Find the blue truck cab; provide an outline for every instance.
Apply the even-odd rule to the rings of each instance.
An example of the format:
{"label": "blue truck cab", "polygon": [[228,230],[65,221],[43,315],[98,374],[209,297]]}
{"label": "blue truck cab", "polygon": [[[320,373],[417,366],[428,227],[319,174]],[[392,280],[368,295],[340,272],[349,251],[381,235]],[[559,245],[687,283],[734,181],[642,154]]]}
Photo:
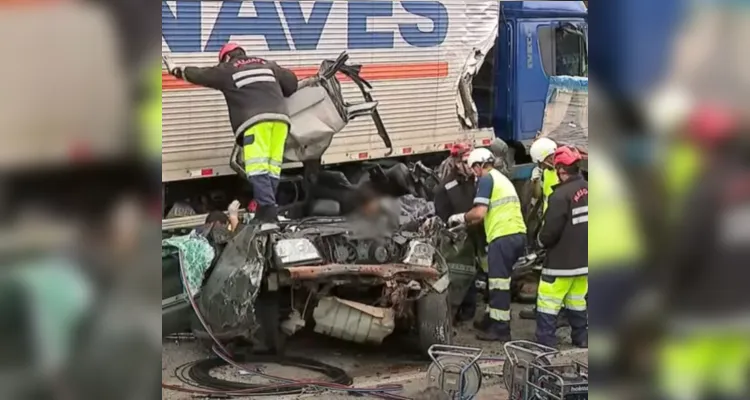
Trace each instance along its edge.
{"label": "blue truck cab", "polygon": [[566,75],[577,76],[588,76],[587,35],[587,9],[583,1],[510,1],[501,3],[500,21],[496,43],[492,52],[488,53],[483,70],[475,77],[473,95],[479,115],[480,127],[493,127],[496,136],[510,143],[517,142],[528,144],[541,130],[550,76]]}

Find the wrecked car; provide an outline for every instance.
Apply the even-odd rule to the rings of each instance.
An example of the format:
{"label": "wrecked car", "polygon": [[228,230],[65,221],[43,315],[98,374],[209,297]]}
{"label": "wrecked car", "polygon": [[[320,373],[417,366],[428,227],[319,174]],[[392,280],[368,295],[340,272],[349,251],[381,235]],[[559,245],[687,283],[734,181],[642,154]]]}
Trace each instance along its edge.
{"label": "wrecked car", "polygon": [[376,229],[370,221],[347,218],[312,217],[278,224],[250,225],[240,231],[221,254],[200,292],[199,311],[215,337],[225,340],[244,339],[265,350],[281,351],[286,338],[308,326],[318,333],[353,342],[378,344],[395,332],[414,333],[423,352],[433,344],[449,344],[452,339],[452,312],[448,266],[442,252],[460,246],[461,235],[452,233],[434,218],[426,220],[417,230]]}
{"label": "wrecked car", "polygon": [[[306,327],[322,334],[349,341],[377,344],[395,333],[413,334],[424,353],[432,344],[451,344],[453,308],[464,296],[452,289],[447,258],[460,248],[465,235],[447,229],[439,219],[421,211],[435,184],[434,173],[419,163],[414,165],[370,166],[356,180],[322,168],[320,160],[332,137],[354,118],[367,115],[372,118],[387,147],[391,144],[377,112],[377,104],[369,94],[369,84],[359,77],[359,67],[345,64],[349,56],[343,53],[336,61],[323,61],[318,75],[300,83],[301,89],[289,100],[293,123],[286,149],[286,158],[302,162],[301,191],[305,196],[280,209],[288,219],[277,224],[246,224],[230,237],[214,231],[195,230],[187,235],[166,235],[163,241],[163,287],[164,333],[190,328],[199,336],[224,341],[241,339],[252,343],[256,349],[282,351],[286,339]],[[364,185],[387,198],[406,197],[394,212],[386,212],[377,220],[351,212],[354,197]],[[346,75],[357,84],[365,100],[362,104],[351,104],[343,99],[336,73]],[[230,162],[239,175],[245,172],[236,147]],[[454,274],[467,282],[456,287],[466,289],[473,280],[473,274]]]}

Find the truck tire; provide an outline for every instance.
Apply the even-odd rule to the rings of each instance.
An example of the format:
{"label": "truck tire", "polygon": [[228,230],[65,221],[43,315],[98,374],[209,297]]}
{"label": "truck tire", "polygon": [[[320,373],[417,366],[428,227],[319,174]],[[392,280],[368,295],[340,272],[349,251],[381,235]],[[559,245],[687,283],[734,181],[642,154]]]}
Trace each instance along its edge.
{"label": "truck tire", "polygon": [[441,293],[431,291],[417,301],[416,308],[418,338],[420,351],[425,354],[432,345],[436,344],[451,345],[453,340],[452,314],[451,307],[449,300],[449,289]]}

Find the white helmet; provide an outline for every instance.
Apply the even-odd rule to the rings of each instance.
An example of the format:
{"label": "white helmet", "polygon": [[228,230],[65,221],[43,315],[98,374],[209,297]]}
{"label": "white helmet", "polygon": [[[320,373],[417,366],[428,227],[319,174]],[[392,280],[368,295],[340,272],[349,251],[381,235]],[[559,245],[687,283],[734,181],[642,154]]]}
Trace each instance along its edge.
{"label": "white helmet", "polygon": [[648,122],[653,130],[658,134],[669,134],[681,124],[692,110],[694,106],[694,100],[688,92],[678,87],[669,87],[657,91],[646,104],[645,113]]}
{"label": "white helmet", "polygon": [[546,158],[554,153],[558,146],[554,141],[546,137],[542,137],[537,140],[531,145],[530,150],[530,154],[532,159],[535,163],[539,163],[543,162]]}
{"label": "white helmet", "polygon": [[495,158],[494,154],[488,149],[484,148],[478,148],[471,151],[466,161],[467,165],[471,168],[476,164],[479,163],[483,164],[488,163],[493,163]]}

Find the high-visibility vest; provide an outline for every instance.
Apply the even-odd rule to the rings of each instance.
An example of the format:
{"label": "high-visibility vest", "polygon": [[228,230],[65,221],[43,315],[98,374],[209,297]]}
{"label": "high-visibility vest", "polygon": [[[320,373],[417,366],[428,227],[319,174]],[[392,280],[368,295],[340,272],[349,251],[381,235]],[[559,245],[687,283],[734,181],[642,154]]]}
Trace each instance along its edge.
{"label": "high-visibility vest", "polygon": [[667,153],[665,168],[664,167],[666,191],[671,209],[671,215],[677,218],[682,210],[683,202],[701,169],[702,165],[698,148],[687,142],[683,141],[680,143],[675,143]]}
{"label": "high-visibility vest", "polygon": [[589,179],[589,205],[593,218],[589,220],[589,264],[594,271],[601,267],[627,265],[639,260],[643,253],[642,239],[638,231],[634,207],[627,193],[622,180],[614,166],[609,163],[603,155],[589,160],[590,170],[596,171]]}
{"label": "high-visibility vest", "polygon": [[495,169],[491,169],[490,174],[493,180],[493,187],[490,199],[489,208],[484,220],[484,224],[487,241],[489,243],[499,237],[515,234],[526,234],[526,227],[521,210],[520,200],[515,188],[510,180]]}
{"label": "high-visibility vest", "polygon": [[161,158],[162,138],[162,108],[161,85],[161,65],[156,65],[159,67],[148,71],[146,83],[146,96],[140,107],[141,133],[144,150],[148,158]]}
{"label": "high-visibility vest", "polygon": [[543,212],[546,212],[548,205],[548,201],[553,192],[553,187],[559,183],[559,178],[556,171],[553,169],[544,169],[542,180],[543,208]]}

